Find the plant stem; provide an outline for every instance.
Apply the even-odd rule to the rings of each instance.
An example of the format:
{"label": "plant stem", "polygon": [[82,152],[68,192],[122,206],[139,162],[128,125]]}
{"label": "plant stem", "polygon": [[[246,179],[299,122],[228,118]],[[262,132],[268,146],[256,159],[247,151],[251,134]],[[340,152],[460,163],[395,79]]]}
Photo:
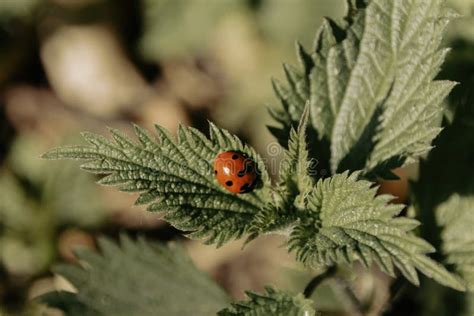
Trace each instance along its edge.
{"label": "plant stem", "polygon": [[312,278],[305,288],[303,293],[306,298],[310,298],[317,286],[319,285],[325,280],[330,277],[331,277],[335,274],[337,270],[336,266],[331,266],[323,273]]}
{"label": "plant stem", "polygon": [[310,298],[316,288],[325,280],[329,278],[333,278],[343,291],[349,302],[351,306],[354,311],[354,315],[361,316],[365,316],[364,306],[359,300],[353,291],[349,283],[344,279],[335,275],[337,271],[337,266],[331,266],[323,273],[312,278],[305,288],[303,293],[306,298]]}
{"label": "plant stem", "polygon": [[363,305],[359,300],[353,291],[350,284],[344,279],[340,277],[335,276],[334,279],[340,286],[342,290],[343,290],[345,295],[349,300],[351,305],[354,310],[354,314],[351,315],[365,316],[364,306]]}
{"label": "plant stem", "polygon": [[403,292],[407,289],[408,285],[408,282],[403,278],[399,277],[391,284],[390,289],[390,299],[389,301],[385,303],[385,305],[383,309],[384,313],[391,310],[402,297],[403,296]]}

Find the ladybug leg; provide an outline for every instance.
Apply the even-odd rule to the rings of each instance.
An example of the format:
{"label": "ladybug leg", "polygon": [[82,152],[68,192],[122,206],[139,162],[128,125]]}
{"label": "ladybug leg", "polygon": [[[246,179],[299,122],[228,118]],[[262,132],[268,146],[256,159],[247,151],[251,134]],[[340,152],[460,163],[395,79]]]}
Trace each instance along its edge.
{"label": "ladybug leg", "polygon": [[246,159],[244,166],[245,166],[244,169],[245,167],[245,172],[249,173],[253,173],[256,172],[254,162],[252,160],[248,159]]}
{"label": "ladybug leg", "polygon": [[240,191],[241,193],[245,193],[249,191],[250,189],[250,187],[248,183],[245,183],[245,184],[241,186]]}

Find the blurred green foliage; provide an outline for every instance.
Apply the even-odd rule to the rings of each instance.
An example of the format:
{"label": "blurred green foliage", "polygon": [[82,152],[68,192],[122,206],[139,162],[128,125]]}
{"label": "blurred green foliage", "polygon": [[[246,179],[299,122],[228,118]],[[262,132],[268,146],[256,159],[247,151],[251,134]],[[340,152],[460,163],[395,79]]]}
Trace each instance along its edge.
{"label": "blurred green foliage", "polygon": [[343,0],[296,0],[292,1],[282,0],[237,1],[221,0],[144,0],[143,5],[143,33],[139,44],[140,50],[145,59],[154,62],[164,62],[171,60],[195,57],[216,62],[219,75],[223,76],[224,96],[221,105],[212,116],[222,126],[235,130],[243,130],[257,145],[271,141],[270,134],[266,132],[263,122],[269,122],[264,105],[274,101],[269,80],[272,76],[282,76],[281,60],[294,60],[294,44],[296,40],[309,47],[313,45],[314,35],[324,16],[330,16],[336,19],[342,18],[345,9]]}
{"label": "blurred green foliage", "polygon": [[[268,78],[274,75],[283,76],[280,66],[282,60],[294,60],[294,40],[297,39],[309,48],[316,29],[325,15],[337,18],[343,14],[343,0],[138,0],[142,15],[130,17],[123,24],[138,18],[141,28],[128,43],[127,51],[141,52],[134,62],[158,65],[179,59],[218,60],[218,77],[224,81],[225,92],[220,107],[209,114],[218,118],[219,123],[234,130],[244,130],[252,142],[266,144],[269,139],[268,134],[262,133],[265,109],[263,105],[274,100]],[[8,273],[32,276],[40,274],[47,270],[55,259],[58,231],[67,226],[96,227],[105,221],[94,178],[80,171],[72,164],[48,164],[47,169],[38,157],[44,150],[39,139],[29,136],[21,136],[16,139],[4,165],[0,167],[0,263]],[[440,77],[461,82],[449,97],[449,121],[445,121],[445,130],[435,142],[436,148],[421,167],[423,188],[416,189],[428,221],[421,229],[434,228],[426,233],[433,242],[439,241],[439,234],[432,211],[453,192],[465,192],[471,190],[469,179],[472,169],[472,124],[459,125],[460,117],[465,123],[474,111],[474,103],[466,103],[468,91],[474,86],[474,0],[447,0],[448,4],[464,16],[450,26],[446,41],[453,49],[443,67]],[[30,66],[38,57],[38,34],[43,28],[37,14],[43,9],[58,6],[59,1],[43,0],[0,0],[0,87],[18,80],[14,73],[30,78],[39,75]],[[409,288],[386,314],[455,315],[474,315],[474,297],[459,294],[426,280],[421,291]],[[338,303],[328,284],[318,288],[314,296],[323,309],[333,310]],[[73,1],[88,3],[100,2],[105,9],[94,13],[96,23],[109,18],[104,15],[127,1]],[[455,110],[461,103],[462,109],[455,116]]]}
{"label": "blurred green foliage", "polygon": [[446,0],[447,4],[454,9],[461,15],[459,19],[452,25],[448,31],[447,36],[448,41],[461,38],[468,41],[473,42],[474,40],[474,1],[470,0]]}
{"label": "blurred green foliage", "polygon": [[72,316],[87,315],[119,316],[138,315],[145,316],[160,315],[163,310],[168,315],[194,315],[198,316],[213,315],[229,303],[229,299],[224,291],[212,280],[207,275],[196,269],[194,265],[181,248],[177,247],[168,247],[160,244],[148,242],[144,239],[134,241],[125,235],[121,235],[121,241],[119,245],[107,238],[100,238],[99,242],[102,253],[101,255],[88,250],[77,251],[81,262],[81,267],[74,265],[61,265],[56,267],[55,271],[70,280],[78,290],[77,295],[69,292],[54,292],[46,294],[39,299],[49,304],[62,309]]}
{"label": "blurred green foliage", "polygon": [[1,220],[0,243],[0,263],[4,265],[7,270],[16,275],[32,276],[47,269],[54,258],[56,253],[56,237],[59,228],[69,226],[88,228],[95,227],[103,222],[104,218],[99,195],[94,185],[93,177],[80,172],[74,165],[61,165],[46,168],[44,161],[38,159],[40,154],[44,149],[44,144],[33,136],[23,136],[17,138],[7,159],[7,167],[0,171],[0,216]]}
{"label": "blurred green foliage", "polygon": [[235,10],[240,10],[245,8],[246,1],[220,0],[198,0],[194,1],[180,0],[143,0],[144,32],[140,45],[142,51],[145,58],[155,61],[159,61],[167,58],[181,58],[196,54],[204,53],[207,48],[212,33],[216,30],[216,26],[223,20],[226,15]]}
{"label": "blurred green foliage", "polygon": [[27,17],[32,13],[37,6],[42,0],[4,0],[0,2],[0,17],[4,18]]}
{"label": "blurred green foliage", "polygon": [[[237,1],[231,0],[143,0],[144,31],[140,44],[141,49],[145,58],[155,61],[171,58],[181,58],[206,53],[217,38],[225,23],[234,16],[242,14],[248,18],[240,20],[240,24],[249,23],[258,34],[261,40],[270,43],[281,51],[287,52],[291,51],[293,40],[297,39],[306,45],[310,45],[314,37],[313,33],[320,24],[323,16],[336,16],[342,14],[344,4],[343,0],[296,0],[292,1],[282,0],[265,0],[255,1],[241,0]],[[231,40],[239,40],[237,37]]]}

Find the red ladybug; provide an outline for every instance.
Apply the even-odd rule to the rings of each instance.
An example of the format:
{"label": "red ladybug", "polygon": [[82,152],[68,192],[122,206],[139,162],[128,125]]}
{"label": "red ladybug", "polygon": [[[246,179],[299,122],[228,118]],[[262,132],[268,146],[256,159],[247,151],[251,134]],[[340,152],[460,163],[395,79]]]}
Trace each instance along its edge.
{"label": "red ladybug", "polygon": [[245,155],[241,153],[233,151],[229,151],[218,154],[214,161],[214,173],[218,182],[229,191],[233,193],[243,193],[250,192],[254,187],[257,177],[257,170],[254,161],[249,158]]}

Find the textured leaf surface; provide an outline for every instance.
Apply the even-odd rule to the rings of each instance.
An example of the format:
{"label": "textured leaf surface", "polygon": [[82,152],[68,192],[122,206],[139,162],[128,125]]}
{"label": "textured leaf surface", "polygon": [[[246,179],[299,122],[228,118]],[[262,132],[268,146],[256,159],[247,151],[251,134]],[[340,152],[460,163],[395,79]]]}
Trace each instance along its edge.
{"label": "textured leaf surface", "polygon": [[314,49],[309,53],[299,46],[298,53],[302,69],[284,67],[289,82],[288,87],[275,83],[275,91],[283,106],[283,110],[273,111],[273,116],[285,127],[278,132],[283,133],[301,115],[305,102],[310,101],[312,124],[321,140],[326,139],[330,144],[330,167],[332,172],[363,169],[365,173],[384,174],[388,170],[413,160],[430,149],[430,143],[440,130],[441,103],[453,86],[453,82],[432,80],[438,72],[447,51],[439,47],[444,28],[453,14],[444,8],[441,0],[373,0],[358,7],[353,4],[345,26],[341,27],[329,20],[325,21],[318,32]]}
{"label": "textured leaf surface", "polygon": [[170,249],[164,246],[147,242],[141,239],[135,242],[126,237],[122,237],[121,247],[107,239],[99,240],[102,255],[89,251],[82,251],[77,254],[82,263],[81,267],[70,265],[58,266],[55,271],[68,279],[78,290],[78,294],[72,294],[61,292],[47,294],[42,300],[59,308],[72,308],[78,313],[89,313],[86,315],[144,315],[177,315],[210,315],[214,314],[228,304],[228,299],[225,293],[207,276],[197,270],[180,248]]}
{"label": "textured leaf surface", "polygon": [[308,152],[306,138],[306,130],[308,122],[309,112],[309,107],[306,107],[303,113],[297,130],[292,128],[290,132],[290,137],[288,143],[288,149],[284,151],[284,156],[281,164],[280,177],[281,186],[284,186],[288,194],[293,197],[303,192],[307,191],[312,184],[312,180],[309,175],[312,170],[311,162],[308,159]]}
{"label": "textured leaf surface", "polygon": [[448,263],[455,265],[456,269],[462,276],[466,282],[469,290],[474,291],[474,200],[474,196],[465,197],[455,194],[439,206],[436,211],[437,222],[443,227],[441,236],[443,241],[442,247],[444,252],[447,256]]}
{"label": "textured leaf surface", "polygon": [[338,263],[350,263],[355,260],[359,260],[368,267],[373,261],[385,272],[394,277],[394,267],[398,268],[403,275],[414,284],[419,283],[416,269],[444,285],[459,289],[464,289],[463,284],[440,265],[424,255],[434,251],[433,247],[422,239],[415,236],[411,231],[419,224],[416,220],[404,217],[396,217],[402,209],[403,205],[387,204],[393,197],[386,195],[375,196],[377,188],[372,186],[372,183],[364,180],[356,180],[360,173],[354,173],[350,175],[346,172],[324,180],[319,180],[316,186],[308,197],[306,209],[298,214],[300,221],[296,224],[290,236],[289,244],[290,250],[295,251],[299,260],[311,266],[332,265]]}
{"label": "textured leaf surface", "polygon": [[[180,126],[177,141],[163,127],[155,126],[159,139],[154,138],[141,128],[134,127],[138,142],[134,142],[117,130],[111,130],[113,141],[88,132],[82,135],[89,145],[57,148],[47,153],[42,157],[50,159],[75,159],[88,160],[80,167],[90,172],[108,175],[99,182],[105,185],[120,185],[119,189],[126,192],[141,192],[136,204],[150,204],[149,210],[166,212],[165,219],[177,228],[191,232],[191,238],[207,237],[207,242],[219,245],[233,238],[237,238],[249,230],[251,220],[265,203],[269,186],[269,179],[262,161],[254,150],[242,144],[240,140],[226,131],[218,128],[211,124],[210,132],[211,136],[210,140],[194,128]],[[252,192],[244,194],[231,194],[218,184],[214,177],[212,165],[217,153],[232,150],[243,152],[256,161],[260,174],[259,182]]]}
{"label": "textured leaf surface", "polygon": [[220,316],[230,316],[234,315],[247,316],[264,316],[268,315],[283,316],[312,316],[316,314],[313,308],[312,309],[313,302],[307,299],[301,294],[294,296],[289,293],[269,287],[267,287],[264,293],[246,292],[249,300],[232,304],[232,307],[224,309],[217,314]]}
{"label": "textured leaf surface", "polygon": [[291,127],[290,137],[288,141],[288,148],[284,152],[283,158],[280,163],[279,182],[270,202],[256,215],[253,221],[252,230],[253,234],[251,239],[261,233],[285,229],[296,220],[296,216],[295,207],[302,204],[307,194],[312,189],[313,181],[309,173],[314,172],[314,163],[308,159],[308,152],[306,138],[306,130],[308,125],[309,111],[309,107],[306,107],[301,117],[297,130]]}
{"label": "textured leaf surface", "polygon": [[64,312],[68,316],[100,316],[101,314],[78,301],[76,294],[70,292],[62,291],[57,292],[50,292],[43,295],[38,298],[40,302],[47,305],[58,309]]}

